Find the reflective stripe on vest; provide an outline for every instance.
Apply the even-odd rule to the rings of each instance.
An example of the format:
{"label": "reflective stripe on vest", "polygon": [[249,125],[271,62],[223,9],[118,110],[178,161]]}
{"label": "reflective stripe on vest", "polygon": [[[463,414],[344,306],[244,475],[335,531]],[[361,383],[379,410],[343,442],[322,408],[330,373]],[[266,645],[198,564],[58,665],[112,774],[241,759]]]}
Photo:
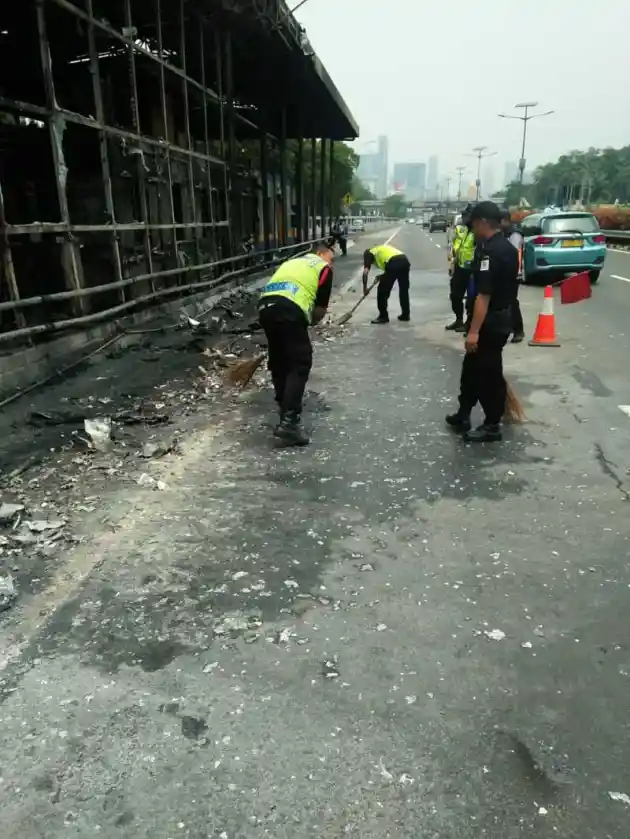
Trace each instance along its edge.
{"label": "reflective stripe on vest", "polygon": [[457,248],[454,247],[453,249],[457,256],[457,263],[459,267],[466,268],[471,267],[473,260],[475,248],[475,238],[473,233],[465,227],[458,230],[459,243]]}
{"label": "reflective stripe on vest", "polygon": [[261,297],[272,295],[286,297],[298,305],[310,320],[315,303],[321,271],[327,264],[322,258],[315,254],[309,254],[305,256],[289,260],[279,267],[264,288]]}
{"label": "reflective stripe on vest", "polygon": [[369,249],[370,253],[374,256],[376,264],[379,270],[384,271],[389,260],[395,256],[402,255],[402,252],[395,248],[389,245],[380,245]]}

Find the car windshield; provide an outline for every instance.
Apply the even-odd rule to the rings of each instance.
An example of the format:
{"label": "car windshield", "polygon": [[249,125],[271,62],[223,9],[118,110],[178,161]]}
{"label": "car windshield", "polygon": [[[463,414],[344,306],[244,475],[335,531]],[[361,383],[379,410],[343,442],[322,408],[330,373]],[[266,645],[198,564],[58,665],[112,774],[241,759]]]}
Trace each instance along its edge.
{"label": "car windshield", "polygon": [[552,234],[573,233],[592,233],[599,230],[599,226],[594,216],[588,215],[578,215],[574,216],[563,216],[543,218],[543,226],[544,232]]}
{"label": "car windshield", "polygon": [[446,221],[446,218],[443,216],[433,216],[431,220],[431,221],[438,222],[442,222]]}

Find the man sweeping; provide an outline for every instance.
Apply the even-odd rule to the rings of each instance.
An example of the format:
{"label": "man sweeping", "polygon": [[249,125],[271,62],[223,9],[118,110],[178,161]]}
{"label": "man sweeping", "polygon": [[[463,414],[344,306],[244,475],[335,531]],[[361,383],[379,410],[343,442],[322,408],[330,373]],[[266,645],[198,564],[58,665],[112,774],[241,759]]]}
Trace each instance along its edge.
{"label": "man sweeping", "polygon": [[394,285],[398,281],[399,297],[401,313],[397,320],[405,322],[410,321],[410,301],[409,297],[410,279],[410,261],[404,253],[389,244],[384,244],[367,249],[363,256],[363,293],[367,295],[368,285],[368,278],[371,267],[375,265],[383,273],[378,282],[377,295],[378,317],[371,322],[375,324],[389,324],[388,301]]}
{"label": "man sweeping", "polygon": [[320,244],[312,253],[286,261],[276,271],[263,290],[259,305],[259,319],[268,341],[268,364],[280,413],[280,422],[273,433],[287,445],[303,446],[310,443],[300,424],[304,392],[312,364],[312,346],[309,334],[309,326],[318,324],[326,314],[332,289],[334,252],[328,244]]}

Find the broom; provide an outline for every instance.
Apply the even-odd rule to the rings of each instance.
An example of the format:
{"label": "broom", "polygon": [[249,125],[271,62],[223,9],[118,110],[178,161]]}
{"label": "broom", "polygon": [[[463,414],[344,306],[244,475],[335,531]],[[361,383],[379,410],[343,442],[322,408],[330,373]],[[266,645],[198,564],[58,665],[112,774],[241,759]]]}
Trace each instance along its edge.
{"label": "broom", "polygon": [[345,325],[349,321],[360,305],[366,298],[378,283],[381,277],[379,275],[374,281],[371,286],[367,289],[366,293],[359,299],[351,309],[340,318],[336,325],[339,326]]}
{"label": "broom", "polygon": [[243,389],[247,386],[258,369],[266,358],[266,353],[262,353],[257,356],[234,362],[228,368],[225,375],[225,380],[230,384]]}
{"label": "broom", "polygon": [[526,416],[522,405],[516,394],[507,380],[506,381],[506,389],[507,393],[505,413],[504,414],[504,421],[512,423],[521,423],[525,421]]}

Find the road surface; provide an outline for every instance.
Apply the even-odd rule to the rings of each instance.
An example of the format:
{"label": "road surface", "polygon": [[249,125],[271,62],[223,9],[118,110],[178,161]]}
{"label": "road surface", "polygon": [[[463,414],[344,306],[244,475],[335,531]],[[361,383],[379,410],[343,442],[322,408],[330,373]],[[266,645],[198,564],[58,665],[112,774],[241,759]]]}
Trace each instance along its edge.
{"label": "road surface", "polygon": [[[374,300],[365,302],[347,329],[319,341],[305,419],[314,441],[306,450],[277,450],[272,442],[273,403],[268,389],[254,388],[237,400],[197,404],[179,417],[180,451],[144,466],[163,490],[120,479],[132,456],[117,460],[90,497],[94,472],[83,471],[73,485],[73,454],[55,455],[58,472],[65,469],[68,516],[81,541],[38,567],[39,579],[0,622],[2,764],[0,791],[3,839],[106,837],[110,839],[342,839],[518,839],[620,839],[627,835],[630,800],[628,697],[630,689],[630,480],[630,255],[612,253],[592,300],[557,310],[560,349],[508,347],[505,373],[525,403],[528,421],[498,445],[471,447],[444,428],[443,416],[454,407],[462,352],[462,338],[443,331],[449,320],[444,237],[405,225],[393,240],[412,260],[412,323],[373,327]],[[347,288],[332,310],[341,314],[354,301],[364,237],[339,264],[338,283]],[[526,287],[521,295],[527,333],[533,329],[543,290]],[[82,513],[75,504],[76,486],[88,497]],[[48,502],[63,505],[66,495],[48,491]],[[172,385],[157,386],[165,400]]]}

